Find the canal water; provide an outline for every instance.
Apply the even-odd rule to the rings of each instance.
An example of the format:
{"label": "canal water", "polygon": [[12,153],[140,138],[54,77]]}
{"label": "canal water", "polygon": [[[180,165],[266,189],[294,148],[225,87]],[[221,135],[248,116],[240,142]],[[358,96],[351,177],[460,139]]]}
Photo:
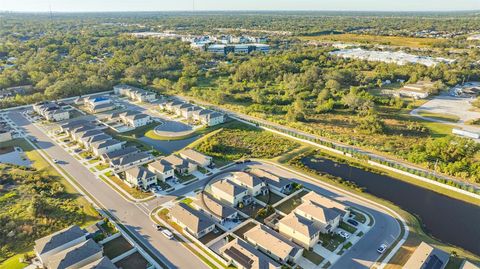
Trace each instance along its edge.
{"label": "canal water", "polygon": [[314,158],[310,157],[302,158],[302,162],[309,168],[354,182],[360,187],[366,188],[366,192],[389,201],[420,218],[426,231],[433,236],[441,241],[461,247],[474,253],[480,256],[480,205],[475,205],[468,203],[442,195],[435,192],[391,177],[370,172],[346,164],[340,163],[324,158]]}

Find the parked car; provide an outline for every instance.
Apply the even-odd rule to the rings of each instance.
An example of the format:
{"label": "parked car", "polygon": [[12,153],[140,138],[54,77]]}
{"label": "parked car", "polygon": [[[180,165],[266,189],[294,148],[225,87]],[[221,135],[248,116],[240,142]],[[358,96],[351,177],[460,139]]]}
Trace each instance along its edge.
{"label": "parked car", "polygon": [[170,230],[166,229],[164,229],[161,231],[163,235],[169,239],[173,239],[173,234]]}
{"label": "parked car", "polygon": [[153,224],[152,226],[158,230],[161,230],[161,226],[157,224]]}
{"label": "parked car", "polygon": [[358,226],[359,223],[355,220],[351,219],[348,219],[347,222],[352,225],[354,226]]}
{"label": "parked car", "polygon": [[351,235],[343,231],[338,231],[337,234],[346,239],[348,239],[350,236]]}
{"label": "parked car", "polygon": [[60,161],[56,159],[52,159],[52,161],[56,164],[60,163],[58,162]]}
{"label": "parked car", "polygon": [[384,253],[387,248],[387,245],[386,244],[382,244],[378,249],[377,247],[377,252],[380,254]]}

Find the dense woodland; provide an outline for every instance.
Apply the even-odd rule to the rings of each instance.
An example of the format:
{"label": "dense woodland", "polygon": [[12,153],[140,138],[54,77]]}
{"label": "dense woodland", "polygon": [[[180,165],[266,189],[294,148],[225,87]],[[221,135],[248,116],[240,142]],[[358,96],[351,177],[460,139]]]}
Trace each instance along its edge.
{"label": "dense woodland", "polygon": [[[333,47],[311,47],[300,41],[296,36],[350,32],[361,28],[369,29],[369,33],[386,35],[393,34],[408,36],[419,30],[449,31],[459,33],[469,33],[480,28],[479,15],[467,13],[374,14],[364,13],[307,13],[298,14],[284,13],[235,14],[215,13],[172,13],[44,14],[36,15],[0,14],[0,64],[14,64],[0,72],[0,88],[33,84],[33,93],[0,100],[0,108],[111,89],[116,83],[123,82],[156,90],[161,93],[189,95],[203,101],[207,101],[346,143],[384,152],[432,168],[442,172],[472,181],[480,181],[480,147],[468,140],[448,136],[449,131],[442,131],[410,116],[407,112],[421,103],[379,94],[380,89],[402,86],[396,82],[390,86],[382,84],[384,80],[414,82],[425,79],[435,81],[435,90],[439,91],[467,80],[480,80],[480,49],[471,47],[479,44],[466,41],[466,34],[445,41],[446,48],[417,51],[420,53],[440,53],[434,56],[448,55],[458,60],[454,64],[429,67],[418,65],[397,65],[336,58],[329,55]],[[124,33],[136,31],[159,31],[172,29],[187,33],[219,32],[219,28],[235,28],[227,33],[239,34],[241,29],[257,30],[252,35],[269,35],[272,48],[271,54],[231,55],[224,57],[191,50],[188,44],[175,40],[148,38],[139,40]],[[471,48],[454,54],[448,48],[449,43],[453,48]],[[281,33],[267,31],[286,31],[292,33]]]}

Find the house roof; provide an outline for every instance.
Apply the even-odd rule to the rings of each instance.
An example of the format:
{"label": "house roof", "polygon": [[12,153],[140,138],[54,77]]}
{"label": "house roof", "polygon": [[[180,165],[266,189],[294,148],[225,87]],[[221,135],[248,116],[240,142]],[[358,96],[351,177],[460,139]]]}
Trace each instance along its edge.
{"label": "house roof", "polygon": [[292,212],[286,216],[279,221],[279,223],[291,228],[292,229],[297,233],[299,233],[310,238],[314,235],[319,232],[319,230],[318,226],[316,226],[314,222],[308,219],[296,214]]}
{"label": "house roof", "polygon": [[106,96],[97,96],[95,97],[90,97],[89,96],[88,101],[94,103],[106,101],[110,100],[110,98]]}
{"label": "house roof", "polygon": [[87,258],[99,253],[102,253],[103,249],[101,245],[97,244],[96,242],[89,238],[88,240],[64,250],[47,258],[46,264],[48,269],[65,269]]}
{"label": "house roof", "polygon": [[212,213],[219,218],[224,219],[229,217],[236,213],[236,210],[224,204],[211,196],[209,193],[205,192],[201,192],[196,196],[196,200],[194,200],[193,204],[198,207],[203,209],[208,212]]}
{"label": "house roof", "polygon": [[248,243],[240,239],[236,238],[222,247],[219,250],[222,255],[229,257],[244,268],[253,269],[267,269],[280,268],[280,264],[274,261]]}
{"label": "house roof", "polygon": [[439,249],[435,248],[424,242],[422,242],[410,257],[406,263],[403,267],[405,269],[440,269],[444,268],[447,263],[449,259],[449,254]]}
{"label": "house roof", "polygon": [[282,177],[277,176],[264,170],[256,168],[254,168],[249,172],[256,176],[264,180],[270,185],[280,188],[284,187],[292,183],[291,181]]}
{"label": "house roof", "polygon": [[127,155],[131,153],[139,152],[139,149],[134,146],[130,146],[125,148],[111,152],[103,154],[103,157],[106,159],[110,159],[110,160],[121,157]]}
{"label": "house roof", "polygon": [[303,203],[295,209],[296,214],[300,214],[303,216],[308,216],[312,219],[322,224],[322,226],[327,226],[329,222],[340,216],[339,212],[329,208],[326,208],[310,202],[306,202],[308,203]]}
{"label": "house roof", "polygon": [[98,134],[100,135],[90,136],[87,141],[90,143],[94,143],[100,141],[105,141],[113,138],[109,135],[105,134]]}
{"label": "house roof", "polygon": [[93,124],[89,123],[87,123],[87,124],[79,126],[78,126],[71,128],[72,133],[78,134],[81,135],[85,132],[88,131],[92,130],[97,129],[97,126]]}
{"label": "house roof", "polygon": [[247,191],[247,189],[229,180],[222,179],[212,184],[212,190],[217,189],[231,196],[236,196],[246,191]]}
{"label": "house roof", "polygon": [[170,214],[174,217],[180,222],[184,224],[190,230],[196,233],[200,232],[214,225],[214,222],[204,214],[198,211],[183,203],[178,203],[171,209]]}
{"label": "house roof", "polygon": [[160,172],[164,172],[169,171],[173,169],[171,164],[168,162],[164,160],[158,160],[153,162],[148,164],[148,165],[151,170],[155,170]]}
{"label": "house roof", "polygon": [[118,144],[121,144],[122,142],[118,140],[114,139],[108,139],[110,140],[96,142],[91,145],[92,147],[97,149],[106,148],[106,147]]}
{"label": "house roof", "polygon": [[138,113],[138,114],[126,116],[125,118],[132,120],[137,120],[145,118],[149,118],[150,116],[146,114],[142,113]]}
{"label": "house roof", "polygon": [[89,122],[89,121],[82,119],[78,120],[71,121],[62,125],[61,126],[62,129],[69,130],[78,126],[82,126],[88,124]]}
{"label": "house roof", "polygon": [[80,268],[81,269],[118,269],[112,262],[109,258],[105,257],[102,258],[89,264],[88,264]]}
{"label": "house roof", "polygon": [[142,160],[145,159],[150,158],[153,156],[152,155],[146,152],[135,152],[128,154],[116,159],[112,161],[112,164],[120,166],[127,165],[136,161]]}
{"label": "house roof", "polygon": [[86,138],[102,134],[103,134],[105,133],[101,130],[97,129],[93,129],[93,130],[84,131],[83,134],[80,135],[80,138]]}
{"label": "house roof", "polygon": [[263,183],[263,181],[257,177],[245,172],[232,172],[232,177],[233,175],[232,181],[233,181],[238,184],[239,184],[252,188],[258,185]]}
{"label": "house roof", "polygon": [[301,198],[304,203],[309,201],[315,204],[319,205],[323,207],[337,210],[340,214],[345,215],[348,210],[348,206],[337,201],[321,195],[313,191],[310,191],[309,193],[305,195]]}
{"label": "house roof", "polygon": [[148,170],[141,166],[137,166],[139,167],[134,167],[129,169],[125,171],[125,173],[137,179],[147,179],[156,176],[156,175]]}
{"label": "house roof", "polygon": [[184,158],[188,159],[198,164],[204,163],[208,161],[210,161],[210,157],[196,151],[192,149],[187,149],[180,152],[180,155]]}
{"label": "house roof", "polygon": [[115,106],[111,103],[104,103],[100,104],[93,104],[95,105],[91,108],[94,110],[102,109],[105,108],[109,108]]}
{"label": "house roof", "polygon": [[184,167],[184,168],[188,167],[188,161],[181,158],[172,154],[168,156],[161,159],[171,164],[172,166],[177,167]]}
{"label": "house roof", "polygon": [[301,248],[271,229],[265,226],[260,224],[246,232],[244,236],[247,240],[253,242],[258,245],[267,250],[271,251],[271,253],[285,261],[289,257],[293,257],[297,255]]}
{"label": "house roof", "polygon": [[40,255],[61,246],[72,241],[81,237],[85,236],[84,232],[78,225],[74,225],[64,229],[42,238],[35,240],[35,251]]}

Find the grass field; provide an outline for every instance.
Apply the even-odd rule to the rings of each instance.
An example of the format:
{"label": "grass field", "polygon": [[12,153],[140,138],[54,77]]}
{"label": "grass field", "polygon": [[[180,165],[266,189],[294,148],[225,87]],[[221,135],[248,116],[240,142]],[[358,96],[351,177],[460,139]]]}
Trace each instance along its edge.
{"label": "grass field", "polygon": [[339,34],[335,35],[308,36],[299,37],[303,40],[328,41],[334,41],[350,43],[375,44],[387,45],[396,46],[403,46],[417,48],[421,48],[430,47],[437,43],[441,43],[443,40],[432,38],[421,38],[409,37],[387,36],[370,35],[350,34]]}
{"label": "grass field", "polygon": [[461,119],[457,116],[449,114],[443,114],[430,112],[420,111],[419,110],[418,114],[424,117],[430,118],[432,119],[445,121],[455,123],[459,121]]}

